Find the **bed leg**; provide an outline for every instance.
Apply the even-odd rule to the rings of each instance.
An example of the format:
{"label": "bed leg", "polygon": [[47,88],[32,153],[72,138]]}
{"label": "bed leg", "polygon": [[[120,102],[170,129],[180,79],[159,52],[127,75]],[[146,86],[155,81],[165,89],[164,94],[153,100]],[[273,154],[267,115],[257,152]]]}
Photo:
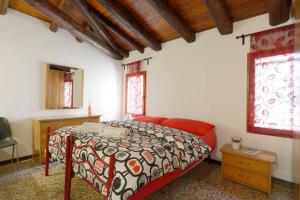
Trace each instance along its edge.
{"label": "bed leg", "polygon": [[109,199],[110,192],[112,184],[114,174],[115,160],[115,154],[114,154],[110,156],[109,167],[107,187],[107,200]]}
{"label": "bed leg", "polygon": [[208,165],[212,164],[211,163],[211,156],[210,154],[207,158],[208,162]]}
{"label": "bed leg", "polygon": [[73,142],[73,138],[70,136],[67,137],[66,149],[66,153],[65,164],[66,162],[65,171],[65,181],[64,200],[70,200],[71,187],[72,179],[72,158]]}
{"label": "bed leg", "polygon": [[46,147],[45,151],[46,149],[45,156],[45,176],[48,176],[49,174],[49,160],[50,156],[49,151],[49,146],[50,132],[50,130],[51,132],[50,127],[47,128],[46,139]]}

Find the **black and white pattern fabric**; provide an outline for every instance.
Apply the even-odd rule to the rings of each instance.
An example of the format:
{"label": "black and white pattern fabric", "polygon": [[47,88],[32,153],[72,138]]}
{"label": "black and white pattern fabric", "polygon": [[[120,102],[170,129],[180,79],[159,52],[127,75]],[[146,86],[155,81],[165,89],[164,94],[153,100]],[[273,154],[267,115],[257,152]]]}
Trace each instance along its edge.
{"label": "black and white pattern fabric", "polygon": [[[50,138],[49,144],[51,145],[49,149],[52,159],[64,162],[65,156],[65,141],[67,136],[71,134],[75,137],[75,145],[80,148],[74,148],[72,157],[75,161],[73,164],[73,171],[82,178],[93,184],[102,194],[107,195],[113,200],[122,199],[126,199],[143,186],[149,182],[177,169],[184,169],[192,162],[208,156],[212,149],[207,145],[198,137],[190,133],[176,129],[143,122],[131,121],[112,121],[102,123],[108,126],[128,128],[131,133],[127,138],[112,138],[101,136],[97,133],[92,133],[80,132],[76,126],[65,127],[58,130]],[[107,194],[107,189],[103,183],[106,183],[108,179],[108,167],[100,159],[109,164],[109,156],[114,154],[116,158],[114,176],[110,194]]]}

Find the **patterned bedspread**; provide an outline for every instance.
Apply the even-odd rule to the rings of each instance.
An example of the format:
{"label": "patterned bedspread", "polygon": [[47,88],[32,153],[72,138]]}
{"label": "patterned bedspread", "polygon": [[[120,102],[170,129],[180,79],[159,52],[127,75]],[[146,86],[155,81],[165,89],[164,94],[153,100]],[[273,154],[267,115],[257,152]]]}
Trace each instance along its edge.
{"label": "patterned bedspread", "polygon": [[111,192],[109,193],[110,199],[126,199],[143,186],[151,181],[177,169],[183,169],[189,165],[192,161],[207,157],[212,148],[205,144],[202,140],[193,134],[180,130],[148,123],[132,121],[112,121],[103,123],[106,125],[116,127],[124,127],[130,129],[131,135],[124,139],[111,138],[97,135],[97,133],[88,132],[80,132],[76,126],[65,127],[58,130],[50,138],[49,144],[54,145],[49,147],[50,154],[52,159],[64,162],[65,152],[65,141],[67,136],[71,134],[75,137],[75,146],[87,146],[83,148],[74,149],[72,157],[79,162],[73,163],[73,171],[82,178],[93,184],[102,194],[107,195],[107,189],[102,183],[106,183],[108,179],[108,167],[98,160],[100,158],[109,164],[109,157],[114,153],[116,158],[114,175]]}

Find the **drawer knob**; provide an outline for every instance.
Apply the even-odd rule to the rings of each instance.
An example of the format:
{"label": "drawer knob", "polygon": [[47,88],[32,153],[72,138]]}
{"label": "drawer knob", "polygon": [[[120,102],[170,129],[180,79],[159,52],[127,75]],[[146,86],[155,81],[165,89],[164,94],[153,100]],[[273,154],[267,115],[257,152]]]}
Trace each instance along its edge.
{"label": "drawer knob", "polygon": [[242,178],[250,179],[249,175],[248,177],[247,175],[246,177],[239,173],[238,172],[238,176]]}
{"label": "drawer knob", "polygon": [[237,162],[241,165],[245,165],[250,166],[251,164],[250,163],[246,163],[246,165],[244,162],[240,161]]}

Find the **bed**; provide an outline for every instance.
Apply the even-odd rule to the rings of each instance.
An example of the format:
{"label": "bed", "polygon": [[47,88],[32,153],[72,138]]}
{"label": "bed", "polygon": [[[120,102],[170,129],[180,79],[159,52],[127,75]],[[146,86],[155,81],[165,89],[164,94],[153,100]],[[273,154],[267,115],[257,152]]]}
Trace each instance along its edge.
{"label": "bed", "polygon": [[[189,132],[170,127],[141,121],[112,121],[103,123],[107,126],[128,128],[130,131],[130,136],[125,139],[105,137],[90,131],[84,131],[76,126],[70,126],[59,129],[47,137],[48,141],[48,145],[46,150],[47,158],[66,163],[65,188],[65,199],[70,199],[71,177],[77,175],[87,182],[100,193],[110,199],[114,200],[119,199],[141,199],[167,184],[174,179],[183,174],[209,156],[212,151],[215,147],[215,140],[214,127],[201,136],[193,134]],[[48,174],[48,159],[46,161],[46,174]]]}

